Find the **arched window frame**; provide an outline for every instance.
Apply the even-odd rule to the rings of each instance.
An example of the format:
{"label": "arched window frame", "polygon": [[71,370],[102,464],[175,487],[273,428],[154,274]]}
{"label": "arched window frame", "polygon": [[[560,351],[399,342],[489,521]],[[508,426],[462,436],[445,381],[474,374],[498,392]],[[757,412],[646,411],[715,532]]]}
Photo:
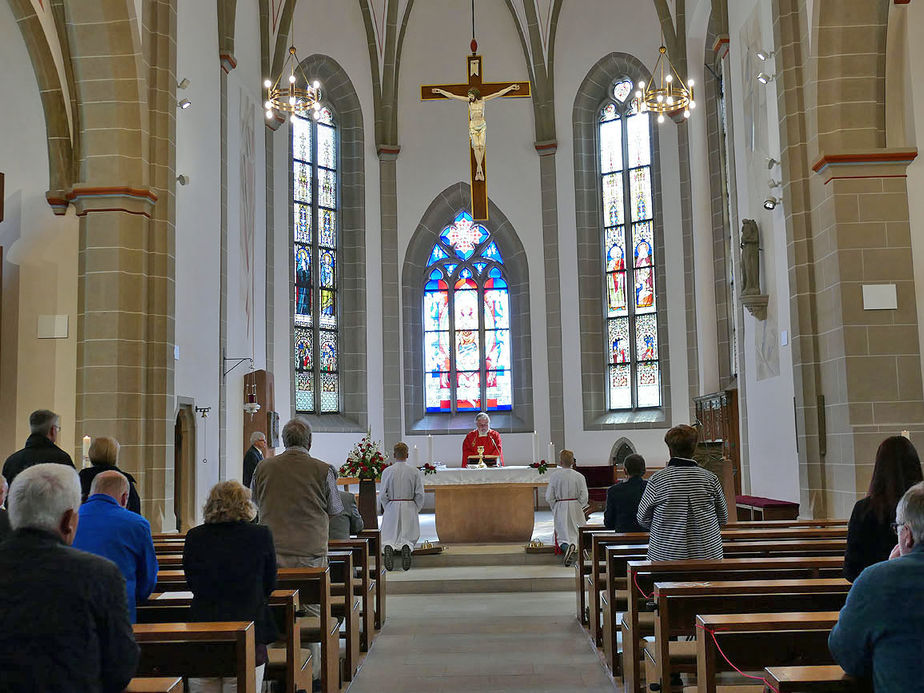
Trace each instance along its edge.
{"label": "arched window frame", "polygon": [[[577,284],[579,304],[579,368],[575,374],[580,376],[583,425],[585,431],[661,429],[671,425],[671,356],[667,318],[665,261],[657,265],[655,278],[662,388],[662,404],[658,408],[614,411],[608,408],[607,393],[606,303],[601,216],[602,203],[599,179],[597,128],[601,103],[608,98],[611,83],[626,75],[636,84],[641,80],[650,81],[650,74],[643,63],[630,54],[614,52],[601,58],[589,69],[575,95],[572,111],[572,138],[575,204],[575,229],[577,240]],[[652,134],[652,184],[653,188],[655,256],[665,258],[665,230],[661,188],[661,153],[659,128],[655,127]],[[566,367],[565,378],[570,376]]]}
{"label": "arched window frame", "polygon": [[[321,54],[314,54],[301,61],[301,70],[309,81],[317,80],[321,83],[323,102],[329,106],[339,126],[339,250],[337,279],[338,283],[340,352],[337,357],[340,380],[340,412],[336,414],[302,414],[310,422],[315,432],[333,432],[350,433],[366,431],[368,427],[368,394],[369,380],[367,356],[366,274],[365,144],[363,115],[358,96],[349,76],[332,57]],[[285,217],[288,234],[284,241],[285,255],[288,259],[289,275],[286,283],[289,300],[287,313],[279,313],[280,322],[288,327],[288,335],[282,355],[289,357],[282,361],[290,374],[288,384],[290,416],[295,415],[295,337],[293,316],[296,310],[294,289],[290,288],[295,275],[295,261],[292,245],[294,237],[294,223],[291,202],[294,198],[292,163],[291,128],[285,123],[287,151],[286,160],[288,200]]]}
{"label": "arched window frame", "polygon": [[[422,345],[425,355],[424,398],[427,414],[489,411],[511,411],[513,407],[509,291],[502,255],[490,231],[482,224],[473,221],[470,212],[461,209],[445,226],[434,244],[429,257],[423,295],[424,332]],[[450,235],[458,225],[467,225],[480,231],[480,240],[469,247],[458,247]],[[475,293],[475,324],[461,325],[457,299],[471,291]],[[461,356],[459,339],[474,339],[477,353],[477,368],[465,368],[459,363]],[[460,396],[464,377],[477,374],[478,398]],[[429,391],[434,383],[440,383],[437,393],[448,388],[448,401],[432,397]],[[441,316],[435,323],[429,318],[431,310],[439,311],[445,309],[445,319]],[[447,351],[445,359],[437,357],[434,347]],[[491,310],[489,319],[489,299],[499,311]],[[449,388],[441,387],[444,377]]]}
{"label": "arched window frame", "polygon": [[[445,226],[460,210],[469,208],[471,197],[470,187],[462,182],[453,184],[436,194],[417,225],[405,251],[401,274],[402,353],[404,429],[408,436],[416,433],[449,434],[465,434],[473,428],[473,413],[463,412],[455,415],[443,413],[427,413],[424,400],[423,319],[423,292],[429,257],[434,244]],[[483,222],[493,236],[503,257],[509,292],[509,309],[511,329],[511,356],[514,409],[491,414],[491,426],[502,433],[517,432],[530,432],[534,430],[533,407],[532,360],[530,307],[531,293],[529,270],[525,249],[516,231],[501,210],[489,199],[489,222]]]}
{"label": "arched window frame", "polygon": [[[606,100],[601,101],[597,126],[598,180],[601,196],[601,218],[606,294],[604,298],[606,327],[607,406],[609,410],[619,411],[660,408],[662,402],[658,334],[656,271],[663,258],[654,252],[654,223],[655,207],[652,181],[653,139],[653,119],[649,113],[638,112],[633,98],[634,82],[629,76],[624,76],[612,81]],[[618,140],[618,147],[612,147],[606,162],[603,153],[605,138]]]}

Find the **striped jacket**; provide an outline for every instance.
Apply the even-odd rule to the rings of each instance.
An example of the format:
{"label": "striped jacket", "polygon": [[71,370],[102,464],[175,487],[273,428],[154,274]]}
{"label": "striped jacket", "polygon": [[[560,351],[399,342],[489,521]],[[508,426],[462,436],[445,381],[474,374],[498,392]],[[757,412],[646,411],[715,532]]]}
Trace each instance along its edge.
{"label": "striped jacket", "polygon": [[660,561],[694,559],[719,559],[723,557],[720,527],[726,523],[728,518],[726,501],[719,479],[711,472],[698,466],[692,459],[672,458],[664,469],[652,475],[639,504],[637,518],[639,524],[651,530],[647,556],[650,561]]}

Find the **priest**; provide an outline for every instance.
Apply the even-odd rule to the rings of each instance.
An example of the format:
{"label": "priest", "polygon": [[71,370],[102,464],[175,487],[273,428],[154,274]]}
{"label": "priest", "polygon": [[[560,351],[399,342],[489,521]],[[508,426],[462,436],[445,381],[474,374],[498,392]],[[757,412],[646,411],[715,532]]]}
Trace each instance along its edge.
{"label": "priest", "polygon": [[475,418],[476,429],[467,434],[462,444],[462,467],[467,467],[472,458],[479,455],[478,448],[483,446],[483,455],[490,460],[495,458],[497,466],[504,466],[501,437],[499,433],[490,427],[490,418],[487,413],[481,412]]}

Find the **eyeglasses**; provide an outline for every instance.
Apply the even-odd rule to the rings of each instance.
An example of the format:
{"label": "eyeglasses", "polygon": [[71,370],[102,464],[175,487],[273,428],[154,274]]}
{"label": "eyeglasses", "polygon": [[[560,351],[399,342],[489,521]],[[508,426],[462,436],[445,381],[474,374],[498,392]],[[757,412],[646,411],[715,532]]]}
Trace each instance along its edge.
{"label": "eyeglasses", "polygon": [[901,528],[905,526],[906,522],[891,522],[890,526],[894,534],[898,534]]}

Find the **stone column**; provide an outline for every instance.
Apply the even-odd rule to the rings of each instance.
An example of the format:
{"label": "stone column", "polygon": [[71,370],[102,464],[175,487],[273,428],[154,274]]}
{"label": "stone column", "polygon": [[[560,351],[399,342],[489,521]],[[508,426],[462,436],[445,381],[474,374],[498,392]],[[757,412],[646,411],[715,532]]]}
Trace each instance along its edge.
{"label": "stone column", "polygon": [[384,443],[386,451],[391,449],[395,443],[402,439],[402,403],[401,392],[399,280],[397,195],[396,182],[396,161],[401,148],[396,145],[379,145],[378,152],[380,167],[380,208],[381,242],[383,359],[383,391]]}

